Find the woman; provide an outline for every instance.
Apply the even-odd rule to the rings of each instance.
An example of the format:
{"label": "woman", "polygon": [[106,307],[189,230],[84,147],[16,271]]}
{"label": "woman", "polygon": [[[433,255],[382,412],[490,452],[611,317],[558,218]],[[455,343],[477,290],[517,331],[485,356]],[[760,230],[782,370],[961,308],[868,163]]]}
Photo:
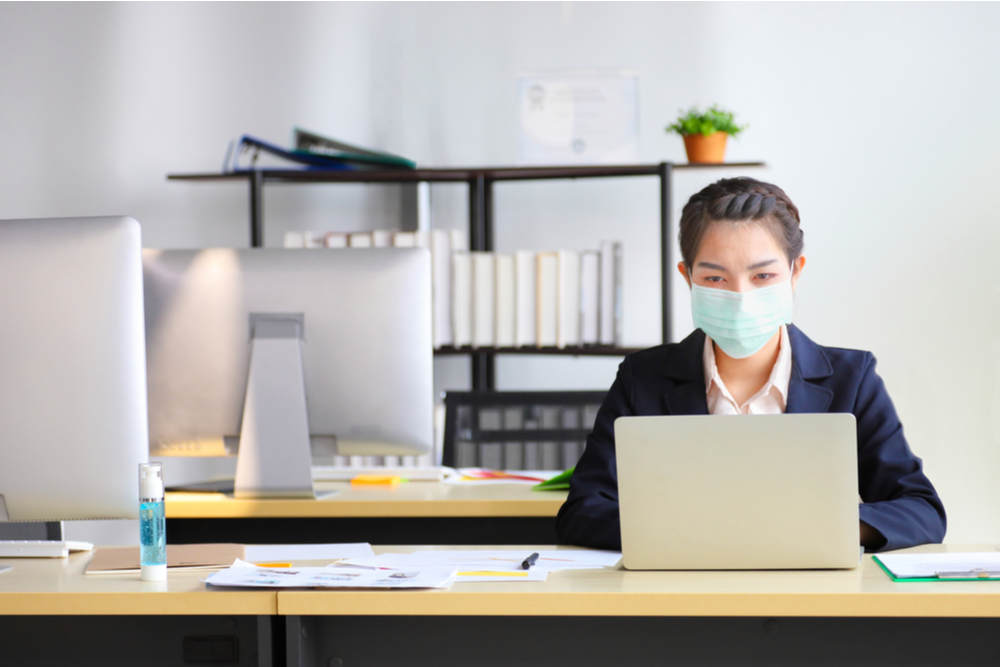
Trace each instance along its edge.
{"label": "woman", "polygon": [[613,421],[622,415],[755,414],[851,412],[857,419],[860,508],[860,543],[868,550],[895,549],[943,540],[946,523],[944,507],[908,446],[899,420],[869,352],[819,346],[791,324],[792,295],[805,265],[798,209],[779,187],[748,178],[733,178],[714,183],[692,197],[683,210],[679,232],[682,260],[677,267],[692,290],[692,310],[697,330],[681,342],[659,346],[626,357],[602,407],[572,480],[568,499],[558,514],[558,532],[563,543],[616,550],[621,548]]}

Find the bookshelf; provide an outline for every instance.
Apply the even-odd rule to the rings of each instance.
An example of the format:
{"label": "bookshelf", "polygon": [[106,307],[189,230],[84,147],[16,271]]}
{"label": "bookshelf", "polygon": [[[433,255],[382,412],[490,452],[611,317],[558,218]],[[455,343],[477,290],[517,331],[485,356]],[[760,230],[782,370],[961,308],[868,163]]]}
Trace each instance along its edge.
{"label": "bookshelf", "polygon": [[[196,182],[244,182],[248,188],[250,247],[263,247],[264,224],[262,202],[265,184],[349,183],[387,184],[446,183],[467,183],[469,198],[469,248],[474,251],[494,251],[494,184],[498,182],[627,177],[658,177],[660,189],[660,250],[661,254],[662,338],[666,343],[670,329],[670,312],[668,300],[673,269],[670,257],[672,174],[676,170],[762,167],[764,162],[746,162],[715,164],[699,164],[662,162],[653,164],[541,167],[494,167],[428,168],[368,171],[263,170],[229,173],[168,174],[168,180]],[[497,354],[534,354],[592,356],[623,356],[636,350],[604,346],[587,346],[568,348],[443,348],[434,351],[436,355],[470,355],[472,363],[472,390],[491,390],[495,388],[495,360]]]}

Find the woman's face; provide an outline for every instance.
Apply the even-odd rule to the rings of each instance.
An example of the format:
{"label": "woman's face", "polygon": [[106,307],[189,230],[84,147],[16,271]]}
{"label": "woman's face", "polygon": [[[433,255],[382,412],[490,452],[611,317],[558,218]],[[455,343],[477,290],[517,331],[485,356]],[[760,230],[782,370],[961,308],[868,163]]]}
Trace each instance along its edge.
{"label": "woman's face", "polygon": [[794,291],[806,259],[800,256],[790,268],[784,250],[764,223],[733,223],[722,221],[710,224],[703,237],[689,277],[688,269],[682,261],[678,267],[688,284],[738,292],[742,292],[781,283],[791,278],[791,286]]}

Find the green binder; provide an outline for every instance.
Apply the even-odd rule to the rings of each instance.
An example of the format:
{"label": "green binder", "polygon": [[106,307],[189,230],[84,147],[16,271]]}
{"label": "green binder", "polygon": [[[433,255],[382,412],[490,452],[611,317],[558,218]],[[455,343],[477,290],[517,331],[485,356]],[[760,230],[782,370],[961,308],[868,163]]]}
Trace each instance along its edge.
{"label": "green binder", "polygon": [[879,559],[878,555],[873,555],[872,559],[883,571],[888,576],[895,582],[901,583],[918,582],[943,582],[966,581],[1000,581],[996,573],[981,573],[976,577],[970,573],[970,576],[946,576],[924,577],[898,577]]}
{"label": "green binder", "polygon": [[532,487],[532,490],[538,491],[567,490],[570,486],[570,480],[576,467],[567,470],[546,481]]}

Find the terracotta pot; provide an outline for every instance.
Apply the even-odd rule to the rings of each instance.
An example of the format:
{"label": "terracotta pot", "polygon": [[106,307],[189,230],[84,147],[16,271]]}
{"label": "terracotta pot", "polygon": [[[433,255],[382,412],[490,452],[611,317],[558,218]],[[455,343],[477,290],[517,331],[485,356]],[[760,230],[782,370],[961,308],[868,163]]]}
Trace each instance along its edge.
{"label": "terracotta pot", "polygon": [[728,134],[724,132],[717,132],[710,136],[701,135],[685,135],[683,138],[689,163],[724,163],[725,148]]}

